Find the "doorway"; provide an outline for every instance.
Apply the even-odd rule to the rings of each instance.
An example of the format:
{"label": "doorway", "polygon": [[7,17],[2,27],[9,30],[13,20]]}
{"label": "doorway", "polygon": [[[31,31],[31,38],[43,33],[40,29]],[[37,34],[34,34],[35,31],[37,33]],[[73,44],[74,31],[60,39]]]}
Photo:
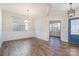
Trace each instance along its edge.
{"label": "doorway", "polygon": [[54,47],[55,51],[56,50],[60,49],[61,43],[61,21],[50,21],[49,24],[49,42],[52,47]]}
{"label": "doorway", "polygon": [[75,17],[73,18],[69,18],[68,27],[68,39],[69,43],[79,44],[79,17]]}

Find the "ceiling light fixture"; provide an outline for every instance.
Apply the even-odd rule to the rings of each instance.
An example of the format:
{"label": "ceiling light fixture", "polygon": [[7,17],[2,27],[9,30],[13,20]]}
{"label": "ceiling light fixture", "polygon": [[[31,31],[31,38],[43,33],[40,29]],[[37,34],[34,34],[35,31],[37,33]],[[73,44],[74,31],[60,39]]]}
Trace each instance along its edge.
{"label": "ceiling light fixture", "polygon": [[27,9],[26,18],[25,22],[24,20],[25,24],[25,29],[28,30],[30,26],[29,22],[30,23],[31,22],[31,18],[29,14],[29,9]]}
{"label": "ceiling light fixture", "polygon": [[28,8],[26,14],[26,18],[25,22],[30,22],[31,18],[29,11],[29,10]]}
{"label": "ceiling light fixture", "polygon": [[29,16],[29,9],[27,9],[27,11],[26,16],[29,21],[30,14]]}
{"label": "ceiling light fixture", "polygon": [[70,10],[68,12],[68,16],[71,17],[75,16],[75,11],[72,7],[72,3],[68,3],[70,4]]}

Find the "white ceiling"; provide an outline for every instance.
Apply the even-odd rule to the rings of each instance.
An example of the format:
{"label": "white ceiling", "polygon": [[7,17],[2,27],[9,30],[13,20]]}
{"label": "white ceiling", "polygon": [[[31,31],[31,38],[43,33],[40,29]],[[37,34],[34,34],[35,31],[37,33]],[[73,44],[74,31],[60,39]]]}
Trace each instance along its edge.
{"label": "white ceiling", "polygon": [[[19,14],[26,15],[27,13],[27,9],[29,9],[30,16],[31,15],[37,16],[36,15],[38,16],[41,15],[48,15],[46,14],[50,13],[50,8],[53,13],[53,11],[60,12],[58,11],[67,12],[65,11],[69,10],[70,6],[68,3],[0,3],[0,7],[5,10],[11,11]],[[79,8],[79,4],[77,3],[73,3],[72,5],[75,10],[78,10]]]}
{"label": "white ceiling", "polygon": [[[51,4],[53,9],[56,10],[63,11],[67,11],[71,8],[70,7],[69,3],[53,3],[55,4]],[[79,3],[73,3],[72,6],[73,9],[75,9],[79,8]]]}

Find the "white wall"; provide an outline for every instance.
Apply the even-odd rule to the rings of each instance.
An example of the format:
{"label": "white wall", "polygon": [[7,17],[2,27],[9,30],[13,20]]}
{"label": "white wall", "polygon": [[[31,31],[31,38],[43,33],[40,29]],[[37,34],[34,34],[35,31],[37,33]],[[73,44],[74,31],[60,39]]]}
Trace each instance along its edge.
{"label": "white wall", "polygon": [[46,20],[48,19],[43,19],[46,17],[38,17],[35,19],[34,26],[34,36],[41,39],[48,41],[49,37],[48,36],[48,30],[47,32],[48,28],[47,30],[48,26],[47,28],[48,25]]}
{"label": "white wall", "polygon": [[63,19],[62,21],[61,19],[61,40],[65,42],[68,42],[68,19],[66,13],[63,17],[62,15]]}
{"label": "white wall", "polygon": [[[52,19],[52,21],[60,20],[61,22],[61,40],[67,42],[68,42],[68,21],[66,13],[58,12],[54,12],[52,11],[49,17],[46,16],[42,17],[38,18],[40,19],[36,19],[35,27],[35,31],[36,35],[34,36],[37,37],[47,41],[49,40],[49,23]],[[39,20],[40,20],[40,21],[39,22]],[[38,32],[36,32],[36,31],[37,31]]]}
{"label": "white wall", "polygon": [[0,7],[0,46],[1,48],[2,40],[2,9]]}
{"label": "white wall", "polygon": [[49,19],[53,21],[60,20],[61,22],[61,40],[67,42],[68,42],[68,23],[67,14],[61,11],[60,12],[56,12],[54,16],[53,14],[53,17],[50,17],[53,19]]}
{"label": "white wall", "polygon": [[24,31],[13,31],[12,28],[13,27],[12,24],[12,19],[13,21],[12,16],[23,19],[24,20],[26,20],[26,16],[21,15],[8,11],[3,10],[3,12],[2,17],[3,15],[2,19],[3,17],[2,25],[3,29],[2,27],[3,33],[3,41],[6,41],[11,40],[25,38],[34,36],[33,35],[33,22],[32,21],[34,20],[31,21],[30,26],[32,26],[28,29],[30,30]]}
{"label": "white wall", "polygon": [[49,36],[55,36],[60,37],[60,32],[55,32],[49,31]]}
{"label": "white wall", "polygon": [[12,20],[11,16],[20,17],[22,19],[26,19],[26,17],[22,15],[18,15],[18,14],[6,11],[3,11],[3,16],[2,14],[3,18],[3,25],[2,23],[3,27],[3,30],[2,28],[3,32],[3,41],[11,40],[23,38],[32,37],[32,36],[48,41],[49,39],[49,23],[52,19],[52,21],[56,20],[54,21],[59,20],[61,21],[61,40],[67,42],[68,40],[68,22],[67,15],[65,13],[59,12],[54,12],[52,11],[49,17],[45,16],[41,17],[40,16],[32,20],[31,27],[28,31],[21,31],[23,32],[15,31],[17,32],[12,31]]}
{"label": "white wall", "polygon": [[[13,16],[18,17],[22,19],[26,19],[26,16],[15,14],[17,13],[10,12],[3,10],[2,15],[1,14],[1,8],[0,10],[0,25],[1,23],[1,19],[3,19],[2,24],[2,30],[3,32],[2,33],[3,39],[0,39],[0,44],[2,40],[3,41],[4,41],[17,39],[31,37],[33,36],[47,41],[49,40],[49,23],[52,19],[52,21],[60,20],[61,22],[61,40],[67,42],[68,42],[68,21],[67,14],[61,11],[57,12],[58,11],[53,11],[49,12],[52,13],[48,16],[43,16],[39,17],[41,16],[34,18],[36,19],[32,19],[31,26],[31,28],[27,31],[19,31],[21,32],[17,31],[16,32],[12,31],[12,20],[11,16]],[[77,11],[76,13],[77,17],[79,15],[79,11]],[[1,30],[1,24],[0,26],[0,32]],[[1,36],[1,31],[0,33],[0,38]],[[4,17],[1,17],[2,16]]]}

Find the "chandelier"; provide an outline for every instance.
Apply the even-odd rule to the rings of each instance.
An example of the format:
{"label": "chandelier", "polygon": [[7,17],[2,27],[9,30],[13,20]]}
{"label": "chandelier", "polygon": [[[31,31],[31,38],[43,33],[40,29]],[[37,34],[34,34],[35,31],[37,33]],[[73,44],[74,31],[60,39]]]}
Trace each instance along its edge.
{"label": "chandelier", "polygon": [[72,9],[72,3],[68,3],[70,4],[70,10],[68,12],[68,17],[72,17],[75,16],[75,11],[76,10]]}
{"label": "chandelier", "polygon": [[30,15],[29,10],[28,8],[27,11],[26,16],[28,20],[30,19]]}
{"label": "chandelier", "polygon": [[27,23],[31,22],[32,16],[31,18],[29,10],[28,8],[26,14],[26,18],[25,22],[29,22]]}
{"label": "chandelier", "polygon": [[24,20],[25,25],[25,29],[28,30],[30,26],[31,21],[31,17],[29,11],[29,9],[27,9],[26,18],[25,22]]}

